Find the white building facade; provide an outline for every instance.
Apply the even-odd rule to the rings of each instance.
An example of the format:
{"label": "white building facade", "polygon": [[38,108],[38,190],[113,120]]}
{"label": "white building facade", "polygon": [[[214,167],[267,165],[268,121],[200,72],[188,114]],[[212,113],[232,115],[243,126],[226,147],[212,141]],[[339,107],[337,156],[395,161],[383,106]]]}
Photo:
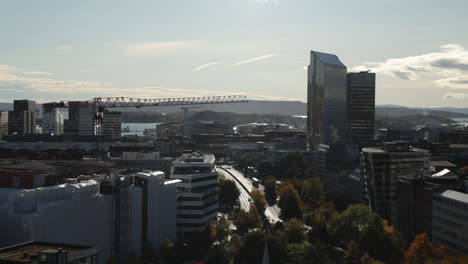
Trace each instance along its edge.
{"label": "white building facade", "polygon": [[203,231],[208,222],[215,223],[217,219],[218,205],[218,173],[214,167],[215,158],[214,155],[192,153],[184,155],[174,162],[171,177],[169,178],[182,180],[178,187],[177,220],[177,233],[190,233]]}
{"label": "white building facade", "polygon": [[87,245],[95,247],[99,252],[98,263],[106,263],[111,256],[120,256],[125,257],[130,251],[140,255],[142,247],[145,243],[150,243],[157,249],[167,239],[174,241],[176,237],[176,187],[179,181],[165,181],[163,172],[141,173],[124,177],[117,176],[108,184],[109,188],[107,192],[103,192],[101,184],[96,181],[92,180],[74,184],[67,184],[31,189],[0,189],[0,235],[0,247],[7,246],[33,240],[38,241]]}
{"label": "white building facade", "polygon": [[433,242],[438,245],[445,245],[450,253],[458,255],[468,255],[468,194],[450,190],[445,190],[433,194],[433,218],[432,225],[433,223],[432,234]]}

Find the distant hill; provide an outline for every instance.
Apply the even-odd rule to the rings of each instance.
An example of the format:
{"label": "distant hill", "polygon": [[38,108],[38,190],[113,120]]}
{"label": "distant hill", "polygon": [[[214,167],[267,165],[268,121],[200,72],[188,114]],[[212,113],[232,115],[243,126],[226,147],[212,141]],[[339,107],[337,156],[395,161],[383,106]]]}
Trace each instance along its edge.
{"label": "distant hill", "polygon": [[[244,114],[257,114],[266,115],[270,114],[289,115],[306,115],[307,111],[307,104],[299,101],[271,101],[249,100],[249,103],[222,104],[188,106],[190,112],[213,111],[218,112]],[[452,108],[448,107],[434,108],[413,108],[394,105],[378,105],[376,108],[376,115],[387,116],[391,117],[427,115],[444,118],[468,118],[468,108]],[[139,109],[132,108],[108,109],[112,111],[156,113],[166,114],[171,113],[182,113],[180,106],[172,106],[170,107],[147,107]],[[12,110],[14,104],[10,103],[0,103],[0,110]],[[67,116],[67,111],[63,110],[65,116]]]}

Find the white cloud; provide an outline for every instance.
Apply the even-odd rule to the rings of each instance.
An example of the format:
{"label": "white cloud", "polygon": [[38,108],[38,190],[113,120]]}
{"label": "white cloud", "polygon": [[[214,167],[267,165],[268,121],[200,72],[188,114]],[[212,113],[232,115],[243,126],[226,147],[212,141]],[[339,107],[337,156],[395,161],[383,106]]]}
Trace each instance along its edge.
{"label": "white cloud", "polygon": [[392,58],[388,59],[383,62],[369,62],[353,68],[350,70],[359,71],[371,69],[373,72],[385,74],[402,79],[415,81],[420,80],[433,80],[435,84],[442,87],[458,89],[468,89],[468,51],[462,46],[455,44],[448,44],[440,47],[441,52],[434,52],[416,56],[411,56],[399,58]]}
{"label": "white cloud", "polygon": [[176,41],[168,41],[164,42],[139,42],[126,44],[124,45],[126,54],[136,56],[153,56],[177,52],[183,52],[192,50],[198,47],[200,45],[196,42]]}
{"label": "white cloud", "polygon": [[36,75],[52,75],[52,73],[48,72],[35,71],[32,71],[28,72],[23,72],[23,74]]}
{"label": "white cloud", "polygon": [[193,69],[192,72],[196,72],[200,70],[213,65],[221,64],[224,62],[211,62],[206,64],[196,67],[198,68]]}
{"label": "white cloud", "polygon": [[273,53],[275,54],[270,54],[262,56],[249,59],[237,62],[229,66],[230,67],[237,67],[243,64],[245,64],[255,62],[257,61],[266,59],[282,55],[283,54]]}
{"label": "white cloud", "polygon": [[39,92],[43,94],[44,98],[34,98],[40,103],[58,100],[87,100],[96,97],[112,97],[116,96],[121,97],[146,98],[150,99],[155,98],[183,97],[200,96],[241,95],[246,95],[249,99],[266,100],[277,100],[300,101],[301,99],[297,98],[267,95],[239,91],[234,93],[230,92],[192,89],[184,89],[159,86],[125,87],[117,87],[111,83],[88,81],[66,80],[60,80],[49,78],[33,78],[17,76],[17,73],[22,73],[22,70],[10,65],[0,65],[0,91],[14,93],[12,94]]}
{"label": "white cloud", "polygon": [[256,2],[269,3],[278,3],[278,0],[255,0]]}
{"label": "white cloud", "polygon": [[444,99],[461,100],[465,99],[465,98],[467,95],[468,94],[460,93],[448,93],[444,95]]}

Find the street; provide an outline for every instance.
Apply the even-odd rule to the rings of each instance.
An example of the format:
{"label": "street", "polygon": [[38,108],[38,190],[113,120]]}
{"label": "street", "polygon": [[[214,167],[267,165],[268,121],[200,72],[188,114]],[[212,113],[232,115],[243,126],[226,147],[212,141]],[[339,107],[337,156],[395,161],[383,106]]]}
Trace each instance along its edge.
{"label": "street", "polygon": [[[221,172],[227,172],[222,174],[226,176],[227,180],[228,179],[234,180],[240,192],[240,205],[242,209],[248,211],[250,207],[249,198],[251,198],[250,193],[254,188],[250,180],[246,177],[245,177],[243,173],[234,169],[230,166],[219,166]],[[275,223],[279,221],[281,222],[283,221],[279,218],[280,212],[280,208],[275,204],[274,206],[270,206],[267,204],[265,211],[265,215],[270,222],[271,223]]]}

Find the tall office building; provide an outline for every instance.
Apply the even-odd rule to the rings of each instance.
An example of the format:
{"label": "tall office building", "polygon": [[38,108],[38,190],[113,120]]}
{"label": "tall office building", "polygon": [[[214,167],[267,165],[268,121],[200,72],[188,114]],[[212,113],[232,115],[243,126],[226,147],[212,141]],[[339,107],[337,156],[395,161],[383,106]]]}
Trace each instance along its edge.
{"label": "tall office building", "polygon": [[214,169],[215,155],[193,153],[184,155],[175,161],[172,170],[171,179],[178,179],[182,181],[178,186],[177,227],[178,233],[190,233],[203,231],[208,222],[215,223],[217,219],[218,201],[218,172]]}
{"label": "tall office building", "polygon": [[308,68],[308,81],[307,130],[308,146],[311,150],[322,144],[332,144],[345,136],[346,126],[346,103],[347,71],[346,67],[339,59],[336,55],[329,54],[313,51],[311,51],[311,59]]}
{"label": "tall office building", "polygon": [[93,116],[95,111],[94,104],[88,102],[76,101],[70,101],[69,104],[69,117],[66,130],[68,134],[85,135],[94,135],[94,129]]}
{"label": "tall office building", "polygon": [[102,122],[103,130],[103,135],[106,140],[115,141],[116,141],[121,139],[121,122],[122,124],[121,112],[105,112],[103,115],[103,124]]}
{"label": "tall office building", "polygon": [[30,134],[36,134],[36,105],[35,101],[23,100],[14,100],[14,110],[9,112],[9,134],[17,134],[21,135]]}
{"label": "tall office building", "polygon": [[347,88],[347,115],[348,119],[347,126],[347,131],[348,137],[353,143],[363,147],[371,145],[374,138],[375,104],[375,73],[363,72],[357,73],[348,73],[347,78],[348,83]]}
{"label": "tall office building", "polygon": [[42,123],[43,133],[46,134],[60,135],[63,134],[63,117],[60,113],[58,108],[54,107],[54,105],[52,104],[43,104],[43,118]]}
{"label": "tall office building", "polygon": [[363,148],[361,155],[361,170],[365,199],[371,209],[379,214],[385,219],[390,220],[392,215],[392,206],[395,206],[396,197],[397,181],[403,178],[430,177],[430,165],[429,152],[425,150],[410,147],[408,142],[387,142],[381,147]]}
{"label": "tall office building", "polygon": [[8,133],[9,113],[5,111],[0,111],[0,140],[2,136],[4,136],[8,135]]}

